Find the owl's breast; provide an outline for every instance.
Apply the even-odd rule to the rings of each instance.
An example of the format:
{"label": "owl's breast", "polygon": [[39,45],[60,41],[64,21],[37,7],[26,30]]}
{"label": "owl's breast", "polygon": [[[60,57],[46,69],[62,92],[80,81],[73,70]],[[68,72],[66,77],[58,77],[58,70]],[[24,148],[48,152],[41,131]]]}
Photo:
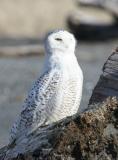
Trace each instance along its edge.
{"label": "owl's breast", "polygon": [[[58,89],[52,100],[51,102],[50,100],[49,108],[53,108],[52,110],[49,115],[50,115],[49,118],[49,122],[55,122],[64,118],[72,115],[76,113],[78,110],[81,98],[82,90],[81,83],[81,79],[73,78],[69,77],[71,78],[66,79],[62,79],[62,80],[59,85],[58,88]],[[52,106],[53,104],[53,107]]]}

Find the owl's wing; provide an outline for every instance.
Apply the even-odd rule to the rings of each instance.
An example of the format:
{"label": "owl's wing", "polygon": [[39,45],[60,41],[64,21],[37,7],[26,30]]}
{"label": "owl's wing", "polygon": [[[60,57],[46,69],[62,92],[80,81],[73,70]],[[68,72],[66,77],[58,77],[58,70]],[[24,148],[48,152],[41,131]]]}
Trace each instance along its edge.
{"label": "owl's wing", "polygon": [[[28,96],[25,101],[23,107],[23,109],[18,119],[14,124],[11,130],[10,139],[10,143],[12,142],[20,136],[24,131],[33,130],[36,128],[45,124],[47,117],[47,112],[46,108],[49,102],[55,94],[57,92],[60,80],[60,73],[57,69],[53,69],[46,72],[36,81],[28,95]],[[52,110],[52,108],[49,109]]]}

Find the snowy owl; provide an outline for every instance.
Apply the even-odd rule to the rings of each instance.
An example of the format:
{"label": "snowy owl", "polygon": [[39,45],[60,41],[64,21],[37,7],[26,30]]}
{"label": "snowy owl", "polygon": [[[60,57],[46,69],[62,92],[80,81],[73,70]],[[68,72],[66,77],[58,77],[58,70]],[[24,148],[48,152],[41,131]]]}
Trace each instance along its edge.
{"label": "snowy owl", "polygon": [[30,133],[39,127],[39,128],[43,126],[51,124],[60,120],[68,116],[72,116],[73,114],[77,113],[79,106],[81,98],[82,92],[83,78],[83,74],[81,69],[77,61],[77,59],[75,55],[75,48],[76,42],[74,36],[70,33],[66,31],[61,30],[57,30],[47,35],[45,42],[45,61],[43,69],[41,76],[37,79],[29,93],[23,105],[23,109],[19,116],[17,120],[14,124],[11,130],[10,139],[10,144],[18,139],[23,135],[28,135],[26,134]]}

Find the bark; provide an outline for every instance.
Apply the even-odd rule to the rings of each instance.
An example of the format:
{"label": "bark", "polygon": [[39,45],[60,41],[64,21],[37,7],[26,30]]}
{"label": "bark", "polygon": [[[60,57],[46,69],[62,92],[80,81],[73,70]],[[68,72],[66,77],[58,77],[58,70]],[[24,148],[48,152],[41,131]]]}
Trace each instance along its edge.
{"label": "bark", "polygon": [[25,138],[22,137],[17,144],[13,144],[5,147],[0,150],[0,160],[31,160],[118,160],[118,48],[113,53],[108,59],[103,68],[103,73],[100,78],[93,92],[88,108],[83,113],[72,116],[65,119],[50,126],[45,127],[37,130],[30,134]]}

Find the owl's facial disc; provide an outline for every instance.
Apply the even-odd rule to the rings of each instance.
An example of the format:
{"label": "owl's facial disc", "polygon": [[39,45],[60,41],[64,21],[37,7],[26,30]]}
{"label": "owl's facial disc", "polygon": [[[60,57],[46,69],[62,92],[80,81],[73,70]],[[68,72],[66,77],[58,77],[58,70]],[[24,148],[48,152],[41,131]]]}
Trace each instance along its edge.
{"label": "owl's facial disc", "polygon": [[47,52],[53,53],[54,52],[58,51],[63,52],[67,52],[69,51],[74,52],[76,43],[74,36],[70,33],[69,32],[60,30],[61,31],[54,31],[53,33],[49,34],[46,40],[46,45],[45,47]]}

